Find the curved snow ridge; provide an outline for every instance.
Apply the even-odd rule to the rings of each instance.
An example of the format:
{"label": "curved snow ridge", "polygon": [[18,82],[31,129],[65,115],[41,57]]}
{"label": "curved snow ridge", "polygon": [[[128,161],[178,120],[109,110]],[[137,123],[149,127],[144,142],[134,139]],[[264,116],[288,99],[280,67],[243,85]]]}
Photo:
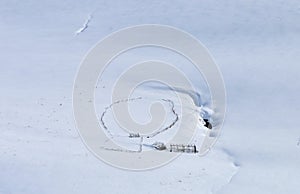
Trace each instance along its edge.
{"label": "curved snow ridge", "polygon": [[202,118],[208,119],[212,119],[216,126],[216,123],[219,123],[218,119],[219,121],[218,115],[216,115],[214,111],[211,107],[210,102],[210,94],[205,93],[192,90],[188,90],[183,88],[177,87],[172,87],[152,84],[147,85],[143,86],[146,87],[152,91],[158,90],[165,91],[172,91],[186,95],[193,101],[195,107],[193,108],[200,114],[198,115]]}
{"label": "curved snow ridge", "polygon": [[227,177],[227,181],[219,187],[215,188],[212,189],[212,193],[218,193],[228,185],[232,182],[233,179],[237,174],[241,166],[239,161],[238,161],[236,156],[229,150],[225,148],[218,148],[217,146],[216,151],[216,152],[220,152],[221,154],[225,154],[227,157],[230,164],[232,170],[230,176]]}
{"label": "curved snow ridge", "polygon": [[155,85],[147,85],[147,87],[148,87],[155,90],[170,90],[190,96],[194,103],[197,107],[206,106],[210,105],[209,104],[209,102],[203,97],[204,95],[192,90],[187,90],[182,88],[176,87],[172,87],[172,88],[167,86]]}
{"label": "curved snow ridge", "polygon": [[[204,157],[192,157],[188,155],[182,155],[167,166],[162,169],[162,176],[158,178],[159,183],[161,187],[161,192],[166,193],[209,193],[213,194],[218,193],[227,186],[231,182],[238,172],[240,167],[237,160],[231,152],[225,149],[221,148],[215,148]],[[193,168],[185,168],[189,166]]]}
{"label": "curved snow ridge", "polygon": [[236,154],[234,154],[229,150],[225,148],[216,148],[223,152],[227,155],[228,155],[228,156],[232,161],[234,166],[239,168],[240,166],[240,162],[238,161],[236,156],[234,155]]}

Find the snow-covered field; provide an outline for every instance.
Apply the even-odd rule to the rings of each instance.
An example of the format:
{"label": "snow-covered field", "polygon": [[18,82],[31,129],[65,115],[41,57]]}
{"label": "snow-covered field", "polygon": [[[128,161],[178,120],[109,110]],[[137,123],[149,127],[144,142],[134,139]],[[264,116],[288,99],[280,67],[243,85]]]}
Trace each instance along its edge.
{"label": "snow-covered field", "polygon": [[[140,1],[70,1],[32,1],[0,0],[0,89],[0,194],[39,193],[187,193],[250,193],[275,194],[300,193],[300,131],[299,127],[300,95],[299,69],[300,55],[300,3],[295,0],[229,1]],[[84,145],[75,126],[72,105],[72,97],[73,83],[80,64],[86,53],[101,39],[113,32],[125,27],[146,23],[152,23],[169,25],[185,30],[197,38],[207,47],[219,66],[225,82],[227,95],[227,110],[225,122],[216,145],[205,157],[184,154],[169,164],[153,170],[138,172],[122,170],[110,166],[97,159]],[[136,58],[157,56],[172,61],[174,57],[164,53],[152,51],[146,49],[123,56],[127,62],[131,62],[133,54]],[[202,78],[192,76],[194,71],[187,69],[187,73],[193,82],[198,83],[197,88],[206,88],[196,81]],[[104,85],[99,84],[100,92],[110,89],[108,76]],[[102,103],[103,107],[99,109],[99,116],[107,103]],[[112,75],[116,71],[112,69],[108,75]],[[149,92],[155,89],[149,87]]]}

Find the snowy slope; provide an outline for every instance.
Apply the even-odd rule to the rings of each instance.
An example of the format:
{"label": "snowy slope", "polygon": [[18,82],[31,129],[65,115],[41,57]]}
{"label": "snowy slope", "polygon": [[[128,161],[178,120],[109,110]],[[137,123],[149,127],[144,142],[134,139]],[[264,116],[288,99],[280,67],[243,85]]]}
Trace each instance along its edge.
{"label": "snowy slope", "polygon": [[[300,94],[299,72],[300,30],[300,4],[297,0],[283,1],[216,1],[116,1],[8,1],[1,0],[0,5],[0,89],[0,193],[125,193],[271,193],[299,193],[298,180],[300,180],[300,134],[298,117],[300,108],[298,101]],[[154,23],[171,25],[187,31],[204,43],[215,58],[223,74],[227,92],[227,113],[222,133],[215,148],[206,157],[196,157],[189,155],[183,155],[169,164],[160,168],[143,172],[134,172],[117,169],[107,165],[97,159],[88,151],[79,137],[74,121],[72,109],[72,87],[79,64],[86,53],[94,44],[108,34],[121,28],[144,23]],[[191,73],[190,77],[196,82],[197,78]]]}

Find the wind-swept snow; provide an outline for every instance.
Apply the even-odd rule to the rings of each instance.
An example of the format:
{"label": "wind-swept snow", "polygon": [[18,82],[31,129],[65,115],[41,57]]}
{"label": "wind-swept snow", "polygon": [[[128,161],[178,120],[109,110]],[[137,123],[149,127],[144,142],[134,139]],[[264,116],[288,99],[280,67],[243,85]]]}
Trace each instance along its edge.
{"label": "wind-swept snow", "polygon": [[[300,168],[299,137],[300,84],[299,79],[300,43],[299,32],[300,26],[299,1],[294,0],[254,1],[250,0],[216,1],[130,1],[59,1],[55,0],[37,1],[32,0],[19,2],[8,0],[2,0],[0,4],[0,84],[0,193],[10,194],[59,193],[174,193],[263,194],[269,193],[276,194],[299,193]],[[79,65],[88,50],[97,42],[108,34],[121,28],[144,23],[154,23],[170,25],[180,28],[190,33],[205,44],[217,62],[224,77],[227,94],[227,110],[226,119],[216,146],[204,157],[186,154],[182,155],[172,162],[160,168],[143,172],[124,171],[110,166],[97,159],[84,145],[80,138],[74,123],[72,108],[72,92],[73,82]],[[110,92],[116,77],[129,65],[141,60],[156,59],[178,64],[178,69],[182,70],[196,86],[194,91],[178,90],[198,106],[190,110],[192,115],[200,115],[204,117],[214,114],[209,108],[210,102],[209,87],[205,85],[205,81],[186,60],[162,50],[141,48],[141,50],[125,53],[117,59],[107,68],[106,73],[98,83],[95,95],[100,103],[96,105],[98,117],[111,104],[110,100],[100,98],[101,94]],[[166,92],[170,96],[172,91],[152,85],[141,88],[153,94]],[[141,123],[149,120],[149,114],[141,115],[139,111],[132,113]],[[72,36],[76,28],[76,34],[82,33],[86,36]],[[80,22],[89,15],[79,30]],[[199,133],[199,141],[204,135]]]}

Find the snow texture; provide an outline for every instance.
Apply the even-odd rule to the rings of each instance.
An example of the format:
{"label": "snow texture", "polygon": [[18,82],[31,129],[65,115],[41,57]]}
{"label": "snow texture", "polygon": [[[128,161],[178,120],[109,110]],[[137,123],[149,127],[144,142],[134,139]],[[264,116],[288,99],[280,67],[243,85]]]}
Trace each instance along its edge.
{"label": "snow texture", "polygon": [[[300,47],[300,2],[296,0],[276,0],[272,1],[240,0],[226,1],[214,0],[210,1],[202,0],[181,1],[177,0],[115,1],[70,1],[47,0],[43,1],[30,0],[26,1],[2,0],[0,4],[0,89],[0,194],[105,193],[172,193],[265,194],[299,193],[300,167],[299,131],[300,89],[299,75]],[[80,63],[87,52],[94,44],[107,35],[121,28],[146,23],[153,23],[171,25],[187,31],[200,40],[209,50],[218,64],[223,75],[227,93],[227,110],[225,123],[216,146],[204,157],[184,154],[169,164],[160,168],[143,172],[126,171],[114,168],[100,161],[89,152],[81,140],[74,123],[72,108],[72,92],[73,82]],[[196,91],[184,91],[203,106],[207,101],[205,86],[201,85],[202,81],[192,69],[187,69],[186,74],[197,86]],[[116,76],[121,72],[112,64],[107,70],[107,76],[97,84],[98,92],[109,92],[113,83],[109,78]],[[157,50],[153,50],[141,58],[156,56],[166,61],[179,60],[178,56],[160,54]],[[123,62],[131,62],[142,56],[140,51],[125,55],[125,60],[115,61],[116,66]],[[100,110],[109,105],[108,101],[100,100]],[[149,92],[159,89],[148,87]],[[186,69],[183,60],[181,69]]]}

